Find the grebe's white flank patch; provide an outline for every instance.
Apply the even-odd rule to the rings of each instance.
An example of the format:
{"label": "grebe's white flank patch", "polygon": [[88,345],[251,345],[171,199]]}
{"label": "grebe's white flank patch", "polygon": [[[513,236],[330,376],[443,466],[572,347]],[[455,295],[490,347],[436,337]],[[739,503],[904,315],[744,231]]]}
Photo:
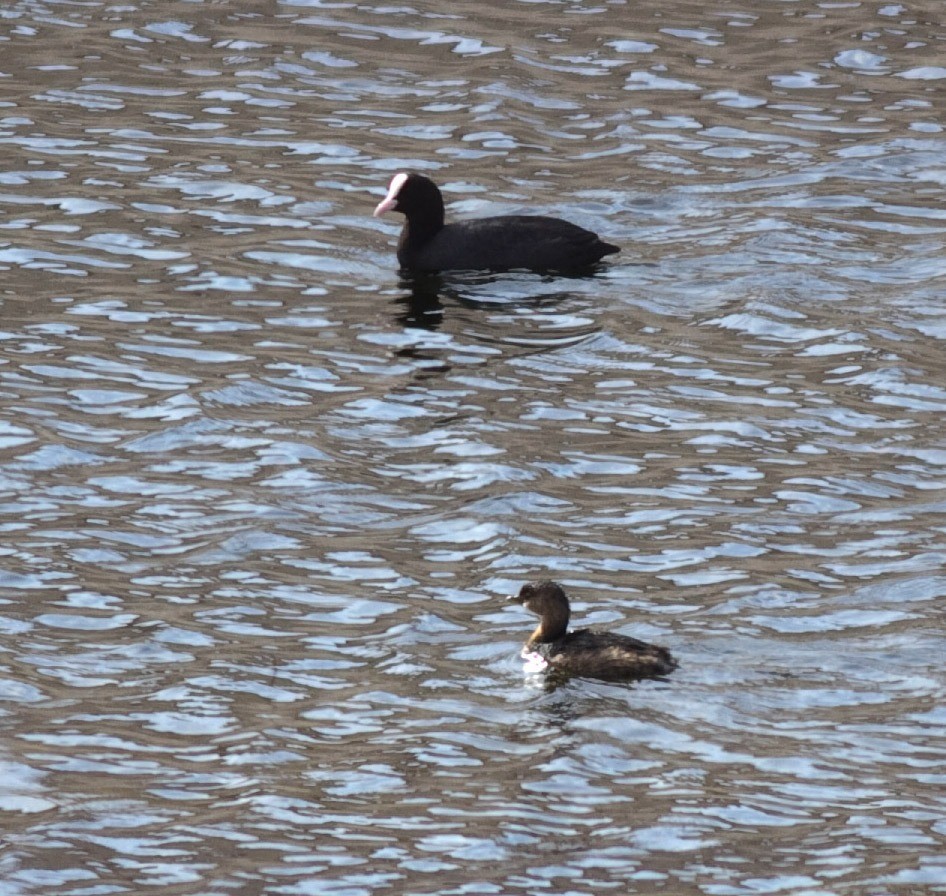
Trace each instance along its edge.
{"label": "grebe's white flank patch", "polygon": [[549,663],[540,653],[529,649],[528,644],[521,649],[521,656],[525,661],[523,670],[526,675],[531,675],[543,672],[548,668]]}

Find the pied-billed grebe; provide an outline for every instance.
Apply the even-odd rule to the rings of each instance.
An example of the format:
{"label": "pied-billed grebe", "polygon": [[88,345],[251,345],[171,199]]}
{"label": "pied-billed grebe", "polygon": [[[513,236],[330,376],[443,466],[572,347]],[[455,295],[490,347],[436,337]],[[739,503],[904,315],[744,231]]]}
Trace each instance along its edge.
{"label": "pied-billed grebe", "polygon": [[560,585],[551,581],[524,584],[518,595],[509,596],[540,617],[539,624],[523,648],[523,656],[534,661],[540,656],[550,670],[561,674],[612,680],[626,680],[666,675],[676,667],[676,662],[666,649],[621,634],[584,629],[567,633],[570,611],[568,598]]}

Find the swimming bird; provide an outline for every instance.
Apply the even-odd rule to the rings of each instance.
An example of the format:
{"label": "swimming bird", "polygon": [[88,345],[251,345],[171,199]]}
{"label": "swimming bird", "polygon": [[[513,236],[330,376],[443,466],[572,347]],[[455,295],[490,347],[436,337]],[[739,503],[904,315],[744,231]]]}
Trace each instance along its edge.
{"label": "swimming bird", "polygon": [[523,648],[522,655],[534,664],[543,660],[549,671],[571,676],[588,677],[615,681],[664,676],[678,665],[668,650],[621,634],[584,629],[567,632],[570,615],[569,601],[562,587],[551,580],[525,584],[518,594],[508,597],[539,616],[540,621]]}
{"label": "swimming bird", "polygon": [[501,271],[517,269],[566,272],[587,269],[603,257],[620,251],[618,247],[600,240],[596,234],[558,218],[526,215],[496,216],[449,224],[445,224],[443,199],[440,190],[432,180],[418,173],[400,172],[392,178],[386,195],[373,211],[375,218],[390,210],[400,212],[407,217],[397,246],[397,258],[402,268],[422,272],[457,270],[488,270]]}

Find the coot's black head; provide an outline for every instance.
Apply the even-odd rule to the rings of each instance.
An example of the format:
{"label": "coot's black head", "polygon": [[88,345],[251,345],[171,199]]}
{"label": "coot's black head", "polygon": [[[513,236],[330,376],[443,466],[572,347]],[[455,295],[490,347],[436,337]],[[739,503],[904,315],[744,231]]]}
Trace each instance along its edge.
{"label": "coot's black head", "polygon": [[444,225],[444,208],[442,196],[439,189],[433,181],[422,175],[411,172],[402,172],[395,175],[390,182],[387,194],[374,210],[373,216],[377,217],[388,211],[396,211],[405,215],[410,222],[423,223],[425,229],[438,229]]}
{"label": "coot's black head", "polygon": [[524,585],[518,594],[509,598],[521,604],[526,608],[540,617],[540,624],[530,638],[530,641],[549,642],[563,637],[566,632],[570,615],[570,609],[568,599],[562,587],[554,582],[547,580]]}

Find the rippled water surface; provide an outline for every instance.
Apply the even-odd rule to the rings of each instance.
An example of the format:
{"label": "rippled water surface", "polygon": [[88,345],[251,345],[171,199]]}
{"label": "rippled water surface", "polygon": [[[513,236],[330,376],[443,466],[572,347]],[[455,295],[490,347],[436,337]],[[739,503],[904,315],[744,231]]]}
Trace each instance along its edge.
{"label": "rippled water surface", "polygon": [[[17,2],[0,7],[0,416],[2,705],[0,894],[598,894],[912,894],[946,892],[943,562],[946,551],[946,253],[945,20],[941,2],[499,2],[378,6],[336,2]],[[442,184],[451,217],[532,211],[571,218],[623,247],[592,278],[461,274],[424,284],[399,276],[393,252],[399,221],[370,216],[392,173],[423,170]],[[681,665],[667,680],[620,685],[576,679],[553,689],[524,674],[519,649],[534,620],[501,596],[540,576],[565,583],[578,620],[668,645]]]}

